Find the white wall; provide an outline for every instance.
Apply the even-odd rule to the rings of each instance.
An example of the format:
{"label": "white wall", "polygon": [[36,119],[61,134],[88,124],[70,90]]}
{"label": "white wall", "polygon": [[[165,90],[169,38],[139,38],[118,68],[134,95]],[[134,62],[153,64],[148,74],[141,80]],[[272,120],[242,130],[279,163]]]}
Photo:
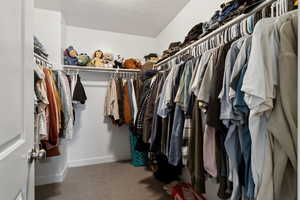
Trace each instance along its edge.
{"label": "white wall", "polygon": [[[68,162],[70,166],[79,166],[98,163],[107,162],[118,160],[129,159],[130,157],[129,134],[128,127],[116,127],[111,124],[110,120],[106,121],[103,116],[104,100],[106,93],[108,77],[101,74],[86,73],[81,75],[84,82],[88,100],[85,106],[81,106],[76,114],[76,123],[74,137],[68,144]],[[157,48],[155,38],[144,37],[133,35],[117,33],[67,26],[66,43],[68,45],[73,45],[79,53],[83,52],[92,55],[95,50],[100,49],[108,53],[119,54],[123,57],[128,58],[132,57],[141,59],[142,61],[145,55],[152,52],[156,52]]]}
{"label": "white wall", "polygon": [[[40,9],[35,9],[34,14],[34,34],[43,44],[49,55],[49,61],[57,68],[61,68],[62,55],[61,51],[63,31],[63,21],[62,16],[60,12],[46,10]],[[36,167],[36,185],[62,181],[67,168],[67,153],[66,146],[63,140],[60,148],[61,156],[49,158],[45,161],[37,162]]]}
{"label": "white wall", "polygon": [[76,120],[74,136],[68,145],[68,162],[70,167],[94,164],[130,159],[129,132],[127,126],[117,127],[112,125],[111,120],[104,118],[104,103],[108,81],[107,75],[96,73],[98,74],[90,73],[81,73],[82,82],[83,82],[88,100],[85,105],[79,105],[76,109]]}
{"label": "white wall", "polygon": [[34,34],[40,41],[44,46],[46,50],[49,55],[49,61],[57,66],[60,66],[62,57],[61,50],[60,52],[62,41],[62,36],[61,38],[62,30],[62,16],[60,12],[53,11],[35,8],[34,17]]}
{"label": "white wall", "polygon": [[214,12],[220,8],[219,6],[225,1],[223,0],[204,1],[196,0],[191,0],[180,12],[168,25],[156,38],[158,46],[160,53],[164,50],[168,48],[169,44],[176,41],[183,41],[186,35],[191,28],[198,23],[207,21],[213,16]]}
{"label": "white wall", "polygon": [[63,15],[61,18],[61,41],[60,52],[61,58],[60,58],[61,60],[60,61],[63,65],[64,61],[64,52],[65,46],[67,45],[66,42],[67,35],[66,37],[67,31],[66,33],[67,29],[66,31],[67,26],[66,21]]}
{"label": "white wall", "polygon": [[119,54],[123,57],[128,58],[132,57],[137,58],[144,60],[143,58],[147,53],[157,52],[157,45],[155,38],[145,37],[133,35],[117,33],[112,32],[89,29],[70,26],[67,26],[67,45],[73,45],[77,49],[78,53],[88,53],[90,56],[93,55],[94,51],[100,49],[105,52],[112,53],[116,55]]}

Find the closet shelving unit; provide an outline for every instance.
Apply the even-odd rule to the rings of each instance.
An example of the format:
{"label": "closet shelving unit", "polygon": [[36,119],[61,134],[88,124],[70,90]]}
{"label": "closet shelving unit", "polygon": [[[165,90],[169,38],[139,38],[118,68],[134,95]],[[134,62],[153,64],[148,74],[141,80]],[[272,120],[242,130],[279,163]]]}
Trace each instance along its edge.
{"label": "closet shelving unit", "polygon": [[34,52],[34,56],[35,60],[40,62],[46,65],[46,66],[49,65],[51,67],[53,67],[53,64],[47,60],[47,59],[42,57],[35,53]]}
{"label": "closet shelving unit", "polygon": [[207,35],[197,41],[182,49],[180,51],[173,55],[156,64],[155,67],[158,67],[177,57],[181,56],[181,55],[186,53],[188,51],[192,50],[198,46],[202,43],[209,41],[210,39],[228,29],[234,25],[239,23],[245,19],[249,17],[268,6],[269,6],[278,1],[279,0],[266,0],[266,1],[257,6],[257,7],[250,12],[246,14],[243,14],[224,25],[213,31]]}
{"label": "closet shelving unit", "polygon": [[130,69],[112,68],[101,68],[85,66],[78,66],[68,65],[64,65],[63,68],[66,71],[70,71],[87,72],[96,72],[105,73],[109,73],[116,72],[114,73],[123,72],[129,73],[127,72],[137,73],[141,71],[137,69]]}

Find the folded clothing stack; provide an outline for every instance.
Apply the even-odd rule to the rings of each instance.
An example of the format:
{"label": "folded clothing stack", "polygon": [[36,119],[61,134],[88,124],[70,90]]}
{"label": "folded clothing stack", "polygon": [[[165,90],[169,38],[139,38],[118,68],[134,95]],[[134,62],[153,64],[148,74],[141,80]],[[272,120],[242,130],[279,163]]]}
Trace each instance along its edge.
{"label": "folded clothing stack", "polygon": [[43,58],[47,60],[48,56],[48,55],[43,45],[38,39],[35,35],[34,37],[34,53],[35,53]]}
{"label": "folded clothing stack", "polygon": [[184,48],[185,47],[198,40],[198,38],[203,32],[203,26],[204,24],[202,22],[196,25],[190,30],[185,38],[185,39],[182,45],[180,46]]}
{"label": "folded clothing stack", "polygon": [[175,54],[182,49],[181,48],[182,43],[180,42],[172,42],[169,46],[169,48],[167,50],[163,51],[163,54],[160,60],[157,61],[160,62],[171,56]]}

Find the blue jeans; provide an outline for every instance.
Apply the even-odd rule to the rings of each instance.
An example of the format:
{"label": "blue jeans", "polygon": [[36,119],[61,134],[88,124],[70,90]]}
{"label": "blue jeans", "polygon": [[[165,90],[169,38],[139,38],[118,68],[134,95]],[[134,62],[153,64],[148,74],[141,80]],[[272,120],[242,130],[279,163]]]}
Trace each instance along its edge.
{"label": "blue jeans", "polygon": [[176,166],[180,163],[182,156],[182,150],[181,152],[182,142],[183,133],[184,123],[184,113],[181,109],[179,105],[176,105],[175,110],[173,125],[172,129],[172,133],[170,143],[169,155],[168,160],[170,164]]}

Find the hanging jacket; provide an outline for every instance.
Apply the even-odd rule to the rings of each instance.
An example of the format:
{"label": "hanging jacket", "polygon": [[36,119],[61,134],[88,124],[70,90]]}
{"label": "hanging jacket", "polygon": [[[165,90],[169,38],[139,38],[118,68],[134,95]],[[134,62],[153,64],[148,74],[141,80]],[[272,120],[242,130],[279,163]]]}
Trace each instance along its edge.
{"label": "hanging jacket", "polygon": [[49,136],[48,141],[42,141],[43,145],[47,152],[47,157],[56,156],[60,155],[59,148],[58,150],[59,138],[59,120],[60,122],[59,116],[60,116],[59,112],[60,112],[57,100],[57,89],[54,82],[52,75],[52,71],[46,68],[43,69],[43,70],[45,74],[45,80],[47,91],[47,96],[49,103],[48,109],[49,115],[49,121],[48,119],[49,126]]}
{"label": "hanging jacket", "polygon": [[85,90],[81,82],[81,79],[79,75],[77,75],[77,80],[74,90],[73,97],[73,101],[77,101],[81,103],[81,104],[85,104],[86,100],[87,100],[87,96],[86,95]]}
{"label": "hanging jacket", "polygon": [[131,106],[130,101],[128,85],[128,84],[127,80],[123,85],[123,94],[124,92],[123,96],[124,100],[123,102],[124,114],[123,112],[124,116],[124,123],[128,125],[132,125],[133,123],[133,115]]}

